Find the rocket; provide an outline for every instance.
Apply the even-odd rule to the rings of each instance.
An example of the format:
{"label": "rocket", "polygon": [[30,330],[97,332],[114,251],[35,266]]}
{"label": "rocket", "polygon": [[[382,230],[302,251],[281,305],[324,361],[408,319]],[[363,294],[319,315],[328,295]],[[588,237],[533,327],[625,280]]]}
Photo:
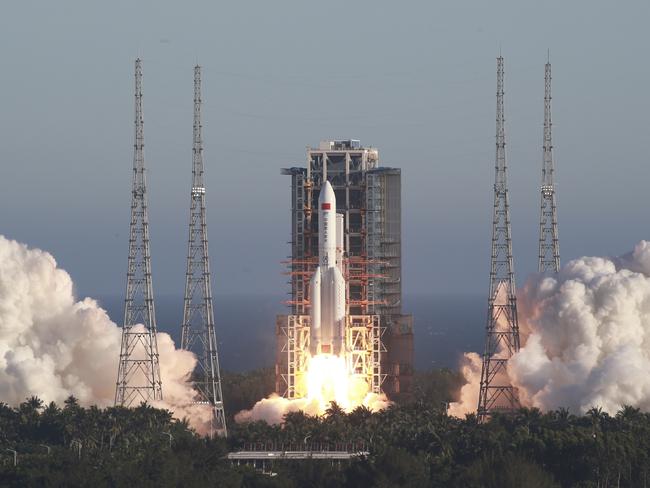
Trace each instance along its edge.
{"label": "rocket", "polygon": [[334,192],[330,183],[326,181],[322,186],[318,202],[319,264],[310,280],[310,296],[311,302],[310,319],[311,323],[310,334],[310,352],[312,356],[319,354],[327,354],[340,355],[344,348],[346,305],[346,285],[342,272],[343,240],[343,215],[336,214],[336,200]]}

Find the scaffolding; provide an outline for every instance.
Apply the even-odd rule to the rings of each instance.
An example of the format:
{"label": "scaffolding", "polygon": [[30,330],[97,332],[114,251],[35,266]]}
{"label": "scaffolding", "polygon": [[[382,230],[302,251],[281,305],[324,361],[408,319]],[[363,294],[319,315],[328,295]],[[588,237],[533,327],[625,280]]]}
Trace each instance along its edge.
{"label": "scaffolding", "polygon": [[369,386],[370,392],[380,394],[386,375],[382,373],[381,362],[381,354],[387,351],[381,339],[386,329],[380,325],[380,317],[376,315],[361,315],[359,316],[348,316],[346,326],[346,343],[348,354],[348,369],[354,377],[365,380]]}
{"label": "scaffolding", "polygon": [[[282,352],[286,355],[287,367],[285,372],[280,374],[284,382],[285,396],[290,399],[300,398],[306,395],[306,385],[305,378],[307,371],[309,356],[310,328],[310,319],[309,315],[287,315],[289,316],[278,316],[278,327],[286,339]],[[286,322],[282,323],[282,319],[286,319]]]}
{"label": "scaffolding", "polygon": [[400,174],[399,170],[383,169],[369,171],[366,177],[366,236],[365,243],[368,266],[368,274],[382,279],[371,279],[368,284],[368,299],[372,304],[368,312],[386,316],[386,322],[392,326],[393,316],[401,316],[401,267],[400,206],[401,195]]}
{"label": "scaffolding", "polygon": [[292,276],[291,291],[293,299],[292,310],[293,314],[304,314],[304,305],[309,282],[309,276],[312,271],[312,264],[308,257],[308,252],[311,247],[306,245],[308,230],[308,223],[311,219],[310,204],[310,199],[305,196],[310,192],[310,183],[306,178],[306,171],[297,171],[292,176],[292,200],[293,204],[292,213],[292,254],[295,258],[291,263],[290,271]]}

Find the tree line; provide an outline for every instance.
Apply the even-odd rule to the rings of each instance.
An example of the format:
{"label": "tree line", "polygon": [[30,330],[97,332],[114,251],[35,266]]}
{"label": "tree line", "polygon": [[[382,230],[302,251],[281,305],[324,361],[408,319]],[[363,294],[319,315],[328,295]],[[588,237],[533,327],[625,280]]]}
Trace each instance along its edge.
{"label": "tree line", "polygon": [[[583,415],[575,415],[564,409],[543,413],[535,409],[522,409],[511,415],[496,415],[488,422],[480,424],[474,414],[462,419],[447,416],[444,406],[462,380],[456,372],[437,370],[415,377],[415,395],[375,414],[362,406],[347,414],[334,402],[321,418],[295,412],[286,415],[283,425],[269,425],[263,422],[236,424],[230,419],[228,439],[206,439],[193,432],[186,421],[173,419],[170,413],[144,404],[134,408],[83,408],[72,396],[61,406],[32,397],[15,407],[0,403],[0,486],[197,486],[240,487],[500,487],[579,487],[647,487],[650,468],[650,415],[628,406],[611,416],[596,407]],[[325,461],[286,461],[273,464],[273,477],[245,466],[232,466],[225,454],[254,444],[272,447],[317,445],[338,446],[353,444],[364,446],[370,455],[337,466]],[[258,371],[224,380],[224,398],[239,398],[241,408],[249,408],[271,384],[269,371]],[[254,391],[248,399],[245,391],[235,392],[240,386]],[[14,451],[18,461],[14,467]]]}

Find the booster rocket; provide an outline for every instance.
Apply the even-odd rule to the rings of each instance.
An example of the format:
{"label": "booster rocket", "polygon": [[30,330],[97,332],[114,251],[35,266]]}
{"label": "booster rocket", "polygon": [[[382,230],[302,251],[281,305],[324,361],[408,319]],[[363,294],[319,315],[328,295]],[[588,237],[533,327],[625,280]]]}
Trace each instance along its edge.
{"label": "booster rocket", "polygon": [[310,336],[310,352],[312,356],[319,354],[327,354],[340,355],[343,350],[346,308],[346,285],[342,272],[343,238],[343,216],[336,213],[336,200],[334,192],[330,183],[326,180],[321,189],[318,202],[319,264],[310,280],[310,294],[311,304],[310,319],[311,323]]}

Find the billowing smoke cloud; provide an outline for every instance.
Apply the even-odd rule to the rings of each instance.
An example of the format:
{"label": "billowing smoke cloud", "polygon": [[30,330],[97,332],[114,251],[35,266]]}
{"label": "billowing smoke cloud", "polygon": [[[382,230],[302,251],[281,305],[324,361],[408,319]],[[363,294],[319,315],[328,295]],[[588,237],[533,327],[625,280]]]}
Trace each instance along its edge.
{"label": "billowing smoke cloud", "polygon": [[[314,416],[323,415],[326,409],[320,399],[311,398],[303,398],[290,400],[286,398],[281,397],[276,394],[272,395],[257,402],[251,410],[244,410],[235,415],[235,421],[239,423],[253,421],[262,420],[270,424],[277,424],[282,423],[284,415],[290,412],[302,411],[307,414]],[[391,405],[391,403],[384,394],[378,394],[368,393],[360,402],[343,408],[344,411],[348,413],[358,406],[365,406],[374,412],[382,410]]]}
{"label": "billowing smoke cloud", "polygon": [[[0,236],[0,401],[15,405],[34,394],[45,401],[61,403],[72,394],[84,405],[108,406],[113,405],[121,336],[121,330],[91,298],[76,301],[70,276],[63,270],[58,268],[55,260],[49,253],[29,247]],[[187,380],[196,363],[194,355],[187,351],[177,350],[169,334],[158,333],[158,343],[164,402],[155,405],[173,411],[178,418],[188,417],[197,430],[205,432],[210,413],[204,406],[192,404],[194,393]]]}
{"label": "billowing smoke cloud", "polygon": [[525,345],[511,362],[509,372],[514,384],[519,386],[523,404],[546,409],[565,407],[582,413],[595,405],[613,414],[624,405],[639,407],[646,411],[650,410],[650,292],[650,242],[643,241],[636,245],[634,251],[620,258],[581,258],[568,263],[556,277],[535,276],[528,281],[521,295],[521,326],[526,339]]}
{"label": "billowing smoke cloud", "polygon": [[281,397],[276,394],[274,394],[257,402],[251,410],[244,410],[235,415],[235,420],[239,423],[253,421],[262,420],[270,424],[278,424],[282,422],[284,415],[290,412],[302,411],[309,415],[318,415],[322,414],[317,400],[309,400],[305,398],[291,400]]}
{"label": "billowing smoke cloud", "polygon": [[461,371],[467,383],[461,388],[459,401],[450,403],[448,413],[450,415],[463,418],[466,414],[476,411],[478,403],[482,363],[482,358],[478,353],[471,352],[464,354],[461,364]]}
{"label": "billowing smoke cloud", "polygon": [[[519,313],[522,348],[509,362],[509,375],[513,384],[518,387],[522,405],[537,407],[543,410],[565,407],[576,413],[583,413],[593,407],[599,407],[612,414],[625,405],[631,405],[650,412],[650,285],[650,243],[642,240],[631,253],[618,258],[584,257],[570,262],[563,267],[557,276],[533,274],[519,294]],[[466,377],[470,383],[466,387],[460,403],[455,406],[460,414],[476,409],[480,368],[478,374],[468,366]]]}

